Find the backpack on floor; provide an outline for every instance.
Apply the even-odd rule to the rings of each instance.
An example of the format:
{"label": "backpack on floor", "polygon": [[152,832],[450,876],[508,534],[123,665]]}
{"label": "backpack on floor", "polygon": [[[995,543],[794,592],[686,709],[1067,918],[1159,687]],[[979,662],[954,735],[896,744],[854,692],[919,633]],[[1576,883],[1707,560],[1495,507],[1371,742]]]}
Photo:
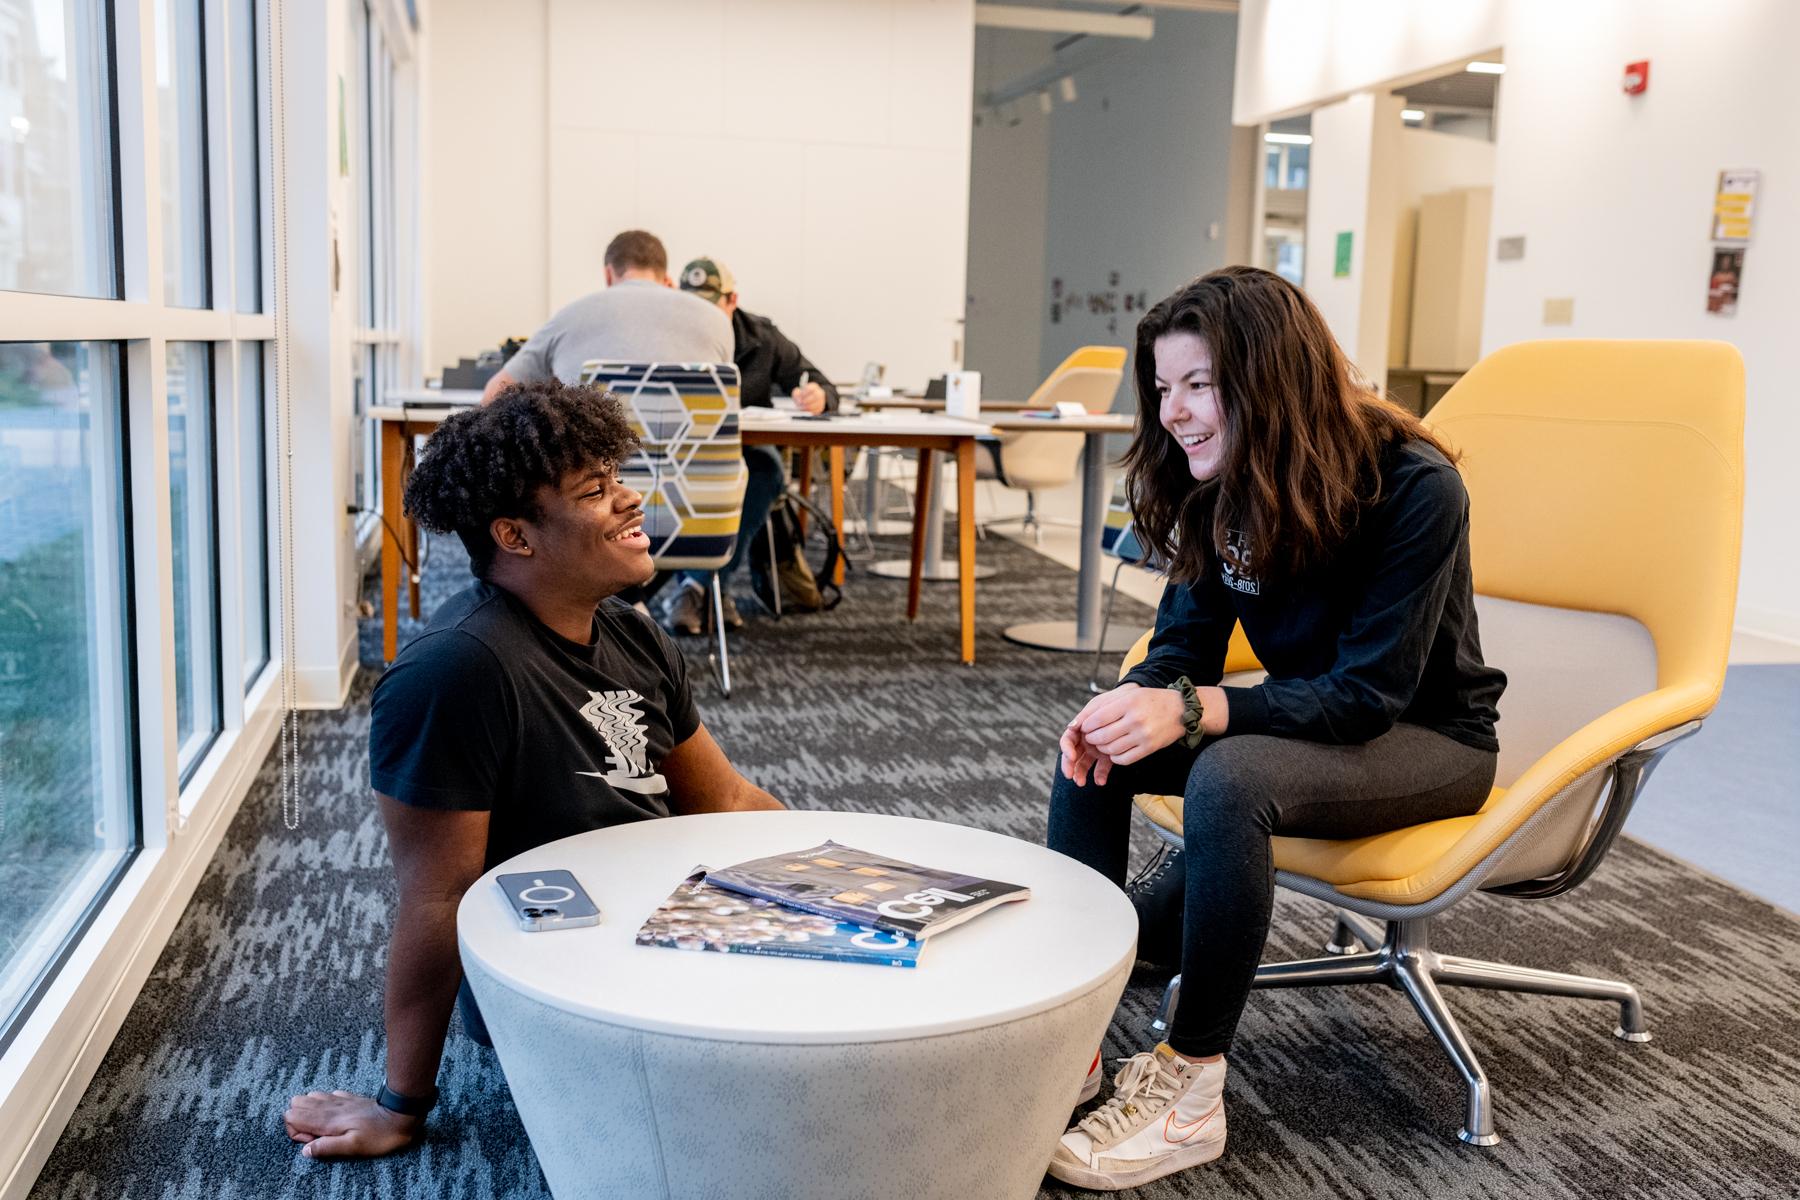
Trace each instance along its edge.
{"label": "backpack on floor", "polygon": [[[782,493],[771,507],[766,530],[758,532],[750,550],[751,581],[757,599],[772,612],[776,611],[776,589],[778,587],[781,613],[825,611],[835,608],[842,598],[841,588],[830,582],[842,556],[834,523],[817,505],[790,490]],[[823,536],[824,545],[820,564],[816,573],[806,559],[806,540],[800,533],[799,514],[804,510],[814,530]]]}

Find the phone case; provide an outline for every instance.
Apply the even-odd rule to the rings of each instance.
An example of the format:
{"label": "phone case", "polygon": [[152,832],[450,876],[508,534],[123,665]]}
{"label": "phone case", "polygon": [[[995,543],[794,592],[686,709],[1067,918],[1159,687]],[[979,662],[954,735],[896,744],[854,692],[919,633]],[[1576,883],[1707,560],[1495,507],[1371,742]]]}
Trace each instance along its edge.
{"label": "phone case", "polygon": [[498,875],[495,881],[522,930],[531,932],[596,925],[601,920],[599,910],[571,872],[562,869]]}

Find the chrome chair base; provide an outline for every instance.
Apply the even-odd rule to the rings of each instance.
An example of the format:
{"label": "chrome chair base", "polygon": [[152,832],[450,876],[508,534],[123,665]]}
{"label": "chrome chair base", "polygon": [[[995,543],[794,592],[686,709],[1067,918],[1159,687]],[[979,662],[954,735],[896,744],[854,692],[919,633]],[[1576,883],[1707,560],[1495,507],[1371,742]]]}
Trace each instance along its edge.
{"label": "chrome chair base", "polygon": [[[1339,909],[1337,926],[1327,950],[1333,957],[1260,965],[1253,984],[1257,988],[1326,986],[1381,983],[1403,992],[1450,1058],[1468,1088],[1465,1121],[1458,1138],[1468,1144],[1485,1147],[1497,1144],[1488,1078],[1445,1001],[1440,986],[1458,986],[1612,1001],[1620,1005],[1620,1020],[1614,1032],[1622,1041],[1649,1042],[1637,989],[1625,983],[1440,954],[1429,948],[1429,918],[1387,922],[1384,930],[1358,914]],[[1179,999],[1180,975],[1169,982],[1150,1028],[1159,1037],[1166,1034]],[[1357,950],[1358,942],[1376,949]]]}

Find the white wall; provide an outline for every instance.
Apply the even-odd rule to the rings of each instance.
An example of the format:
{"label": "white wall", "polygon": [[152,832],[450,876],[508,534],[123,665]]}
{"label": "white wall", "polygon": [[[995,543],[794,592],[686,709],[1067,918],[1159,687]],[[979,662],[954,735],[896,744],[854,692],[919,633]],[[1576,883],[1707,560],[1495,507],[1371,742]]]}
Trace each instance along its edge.
{"label": "white wall", "polygon": [[[555,307],[600,286],[603,246],[620,229],[643,226],[662,237],[674,262],[710,253],[734,269],[746,308],[771,316],[833,377],[854,377],[868,358],[888,362],[891,380],[916,383],[952,364],[961,340],[967,226],[972,10],[971,0],[546,0],[540,28],[533,4],[493,54],[497,16],[491,5],[441,3],[425,37],[458,50],[470,66],[456,73],[434,56],[432,92],[509,93],[499,105],[465,104],[460,126],[436,133],[427,196],[459,188],[464,194],[432,217],[432,245],[453,251],[434,263],[433,351],[439,363],[540,323]],[[447,140],[472,148],[473,170],[446,154]],[[542,168],[528,142],[536,130],[544,137]],[[505,295],[469,295],[490,290],[489,271],[496,271]],[[538,253],[544,256],[542,291],[533,299]]]}
{"label": "white wall", "polygon": [[[1409,82],[1438,74],[1437,68],[1476,56],[1504,44],[1508,0],[1366,0],[1241,0],[1238,18],[1238,69],[1234,78],[1234,123],[1252,124],[1302,112],[1360,91],[1400,80]],[[1588,1],[1551,5],[1548,0],[1525,0],[1523,7],[1539,9],[1545,21],[1556,22],[1566,10]]]}
{"label": "white wall", "polygon": [[[1793,514],[1800,511],[1800,474],[1790,466],[1800,443],[1800,364],[1790,352],[1800,254],[1800,150],[1790,117],[1800,103],[1790,52],[1800,41],[1800,6],[1774,0],[1697,7],[1677,0],[1591,0],[1578,4],[1531,0],[1474,0],[1460,5],[1404,0],[1322,9],[1310,0],[1245,0],[1241,8],[1236,114],[1239,121],[1300,107],[1388,77],[1419,77],[1444,64],[1503,46],[1507,68],[1499,92],[1492,236],[1527,238],[1523,260],[1489,263],[1483,330],[1484,352],[1521,339],[1564,336],[1724,339],[1740,348],[1747,365],[1746,506],[1738,622],[1749,629],[1800,641],[1800,550],[1793,532]],[[1710,209],[1718,170],[1751,166],[1763,171],[1763,192],[1735,318],[1704,312]],[[1619,86],[1624,63],[1646,58],[1653,62],[1649,93],[1627,97]],[[1573,297],[1573,325],[1543,326],[1543,300]]]}
{"label": "white wall", "polygon": [[1495,178],[1496,150],[1492,141],[1420,129],[1403,128],[1399,136],[1399,175],[1397,185],[1397,203],[1402,207],[1416,207],[1424,195],[1469,187],[1492,187]]}
{"label": "white wall", "polygon": [[[1319,109],[1312,113],[1306,221],[1305,290],[1318,306],[1343,349],[1377,387],[1385,384],[1399,208],[1397,204],[1402,101],[1397,97],[1364,92]],[[1337,240],[1345,232],[1351,235],[1350,269],[1345,277],[1335,275]]]}
{"label": "white wall", "polygon": [[[1800,102],[1791,54],[1800,41],[1800,6],[1773,0],[1696,8],[1674,0],[1594,0],[1561,8],[1554,23],[1526,19],[1531,6],[1514,6],[1507,34],[1508,71],[1501,89],[1493,234],[1527,237],[1525,259],[1489,266],[1483,347],[1543,336],[1717,338],[1737,344],[1747,364],[1746,511],[1739,619],[1747,627],[1800,640],[1800,547],[1793,520],[1800,511],[1800,474],[1792,466],[1800,445],[1800,363],[1792,353],[1800,274],[1800,149],[1791,118]],[[1721,167],[1760,167],[1764,186],[1735,318],[1703,311],[1711,253],[1707,237],[1716,176]],[[1618,81],[1624,63],[1645,58],[1652,60],[1651,89],[1640,98],[1623,95]],[[1546,297],[1574,297],[1574,325],[1547,329],[1541,322]]]}
{"label": "white wall", "polygon": [[[502,17],[490,0],[433,0],[424,28],[430,69],[426,90],[423,291],[428,300],[421,369],[431,375],[512,335],[527,336],[547,312],[548,280],[546,113],[547,0],[509,0]],[[521,194],[519,181],[533,181]]]}

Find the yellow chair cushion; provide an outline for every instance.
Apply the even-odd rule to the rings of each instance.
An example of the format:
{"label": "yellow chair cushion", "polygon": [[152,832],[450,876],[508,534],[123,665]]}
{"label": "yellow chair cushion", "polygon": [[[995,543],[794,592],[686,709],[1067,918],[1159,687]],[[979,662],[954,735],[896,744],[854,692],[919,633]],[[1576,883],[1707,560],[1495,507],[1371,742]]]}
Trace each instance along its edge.
{"label": "yellow chair cushion", "polygon": [[[1329,840],[1277,836],[1271,840],[1275,867],[1323,881],[1347,895],[1398,904],[1419,903],[1430,899],[1444,889],[1436,884],[1434,868],[1483,820],[1481,814],[1496,808],[1506,791],[1496,787],[1479,814],[1424,823],[1377,835],[1347,840]],[[1143,795],[1135,797],[1137,808],[1154,823],[1178,835],[1183,829],[1181,796]]]}

